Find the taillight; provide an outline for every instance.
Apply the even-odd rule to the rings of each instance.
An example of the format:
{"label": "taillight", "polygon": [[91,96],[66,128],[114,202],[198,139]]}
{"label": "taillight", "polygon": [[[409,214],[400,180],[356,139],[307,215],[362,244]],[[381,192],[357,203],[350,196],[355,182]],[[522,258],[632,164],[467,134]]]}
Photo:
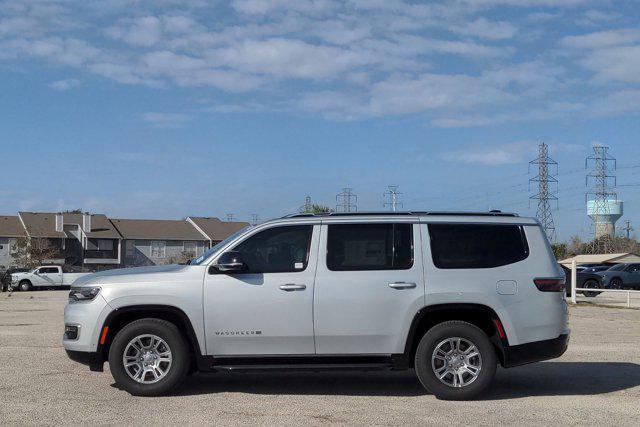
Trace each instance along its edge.
{"label": "taillight", "polygon": [[538,289],[543,292],[565,292],[565,278],[537,278],[533,280],[535,284]]}

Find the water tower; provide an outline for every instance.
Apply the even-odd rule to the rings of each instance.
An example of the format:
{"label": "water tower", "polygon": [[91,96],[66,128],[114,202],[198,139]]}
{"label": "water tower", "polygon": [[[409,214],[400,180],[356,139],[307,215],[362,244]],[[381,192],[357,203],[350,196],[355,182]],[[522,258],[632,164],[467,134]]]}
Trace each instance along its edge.
{"label": "water tower", "polygon": [[596,199],[587,201],[587,215],[593,220],[595,229],[595,238],[597,239],[603,236],[608,236],[613,237],[615,233],[615,223],[623,214],[623,202],[615,199]]}
{"label": "water tower", "polygon": [[587,201],[587,213],[594,223],[595,239],[606,236],[613,237],[615,234],[615,223],[623,214],[623,202],[619,200],[615,191],[616,178],[613,172],[616,168],[616,160],[608,154],[608,147],[599,145],[593,146],[594,154],[586,159],[587,168],[590,161],[593,163],[593,170],[586,176],[588,186],[590,181],[593,185],[586,195]]}

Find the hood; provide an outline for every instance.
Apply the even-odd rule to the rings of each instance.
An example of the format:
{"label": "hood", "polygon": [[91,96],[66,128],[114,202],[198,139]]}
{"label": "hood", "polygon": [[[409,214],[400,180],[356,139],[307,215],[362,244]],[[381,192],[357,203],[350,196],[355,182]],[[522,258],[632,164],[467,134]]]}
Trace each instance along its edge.
{"label": "hood", "polygon": [[143,281],[148,281],[150,276],[178,273],[190,267],[186,265],[162,265],[160,266],[152,266],[117,269],[107,270],[100,272],[91,274],[78,278],[73,284],[74,286],[93,285],[100,284],[125,283],[131,281],[136,281],[140,279],[140,276],[146,276]]}

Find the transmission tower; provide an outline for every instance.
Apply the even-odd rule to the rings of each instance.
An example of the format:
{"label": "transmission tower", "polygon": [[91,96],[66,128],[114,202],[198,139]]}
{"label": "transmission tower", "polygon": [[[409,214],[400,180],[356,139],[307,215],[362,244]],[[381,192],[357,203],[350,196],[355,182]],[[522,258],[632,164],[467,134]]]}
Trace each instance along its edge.
{"label": "transmission tower", "polygon": [[312,211],[312,200],[310,196],[306,196],[305,199],[305,203],[297,210],[301,213],[311,213]]}
{"label": "transmission tower", "polygon": [[588,213],[594,222],[594,237],[592,250],[597,253],[608,253],[612,248],[612,239],[615,234],[615,222],[622,214],[622,202],[618,201],[617,193],[615,192],[616,180],[615,172],[616,168],[616,159],[608,153],[608,146],[593,146],[594,154],[586,158],[585,165],[586,169],[593,163],[593,169],[586,175],[586,185],[588,189],[585,195]]}
{"label": "transmission tower", "polygon": [[233,221],[234,221],[234,214],[232,213],[227,213],[226,216],[226,221],[230,222]]}
{"label": "transmission tower", "polygon": [[538,149],[538,157],[529,163],[530,173],[532,166],[537,167],[537,175],[529,180],[530,186],[533,182],[537,187],[537,193],[530,197],[530,200],[537,200],[537,217],[540,221],[550,242],[556,242],[556,231],[552,214],[551,203],[552,201],[556,202],[557,209],[557,188],[558,182],[556,177],[558,170],[558,163],[548,156],[548,146],[544,143],[540,143]]}
{"label": "transmission tower", "polygon": [[392,185],[387,187],[388,189],[383,195],[385,201],[383,203],[383,207],[390,207],[391,211],[396,211],[398,207],[402,208],[404,204],[398,200],[402,194],[402,193],[398,191],[398,185]]}
{"label": "transmission tower", "polygon": [[251,215],[252,221],[252,225],[257,225],[259,221],[259,217],[258,214],[253,214]]}
{"label": "transmission tower", "polygon": [[342,189],[342,192],[337,195],[336,198],[337,205],[336,206],[336,212],[357,212],[357,195],[354,194],[352,188],[346,187]]}

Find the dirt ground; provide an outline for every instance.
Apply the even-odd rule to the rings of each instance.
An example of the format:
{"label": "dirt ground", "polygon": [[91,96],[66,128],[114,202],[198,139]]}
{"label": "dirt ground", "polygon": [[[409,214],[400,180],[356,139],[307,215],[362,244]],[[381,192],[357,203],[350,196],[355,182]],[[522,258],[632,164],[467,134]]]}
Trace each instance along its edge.
{"label": "dirt ground", "polygon": [[483,400],[468,402],[451,402],[439,401],[424,391],[412,372],[199,374],[189,378],[175,395],[158,398],[133,397],[117,388],[109,372],[95,373],[68,360],[60,342],[63,312],[67,292],[62,291],[38,291],[0,295],[0,424],[166,424],[181,423],[317,425],[331,423],[367,425],[374,424],[558,425],[573,424],[638,425],[640,420],[640,310],[579,305],[571,308],[571,340],[568,352],[560,359],[507,370],[499,369],[492,390]]}

